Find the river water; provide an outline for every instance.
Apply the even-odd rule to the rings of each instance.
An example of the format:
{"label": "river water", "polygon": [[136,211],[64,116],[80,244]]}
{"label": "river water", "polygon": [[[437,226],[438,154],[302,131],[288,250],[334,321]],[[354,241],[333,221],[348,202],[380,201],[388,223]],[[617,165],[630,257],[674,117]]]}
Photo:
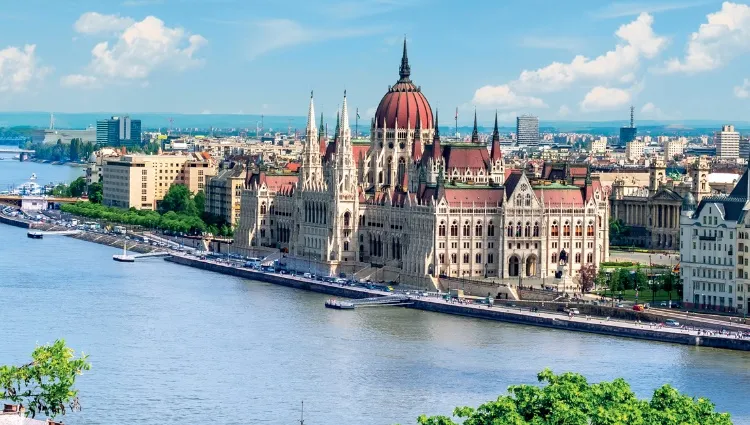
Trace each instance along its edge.
{"label": "river water", "polygon": [[37,183],[43,185],[50,183],[69,183],[76,178],[84,175],[85,171],[84,167],[74,167],[66,165],[57,165],[29,162],[22,162],[12,159],[12,155],[4,154],[0,154],[0,172],[0,191],[4,191],[28,181],[32,174],[37,174]]}
{"label": "river water", "polygon": [[26,238],[24,230],[0,224],[0,364],[23,364],[36,344],[64,338],[71,347],[89,354],[93,368],[78,380],[83,411],[64,417],[68,425],[112,423],[145,424],[298,424],[300,401],[304,400],[306,425],[415,423],[418,414],[449,414],[456,405],[476,405],[501,395],[509,385],[535,382],[535,374],[544,368],[584,373],[592,382],[625,377],[640,397],[648,397],[657,386],[668,382],[690,395],[710,397],[721,411],[730,411],[736,424],[750,424],[750,353],[691,347],[491,322],[399,308],[377,308],[338,312],[322,308],[326,296],[198,270],[152,259],[129,264],[112,262],[111,258],[118,250],[65,237]]}

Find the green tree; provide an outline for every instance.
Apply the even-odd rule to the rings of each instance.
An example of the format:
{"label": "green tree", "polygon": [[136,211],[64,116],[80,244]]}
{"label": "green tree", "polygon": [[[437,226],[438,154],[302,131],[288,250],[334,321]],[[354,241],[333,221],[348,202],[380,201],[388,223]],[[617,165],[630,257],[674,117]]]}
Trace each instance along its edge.
{"label": "green tree", "polygon": [[[453,417],[459,418],[462,425],[626,425],[732,425],[730,414],[715,412],[715,407],[709,400],[701,398],[695,399],[680,393],[670,385],[665,385],[655,391],[650,401],[638,399],[627,382],[620,378],[613,381],[590,384],[581,374],[571,373],[554,375],[548,368],[536,376],[544,386],[520,385],[509,387],[508,393],[478,407],[459,407],[454,410]],[[452,418],[445,416],[428,417],[424,415],[417,419],[419,425],[458,425]]]}
{"label": "green tree", "polygon": [[199,191],[194,195],[193,200],[197,212],[200,216],[205,210],[205,194],[203,191]]}
{"label": "green tree", "polygon": [[101,204],[103,197],[103,186],[101,182],[96,182],[89,185],[88,190],[89,201],[97,204]]}
{"label": "green tree", "polygon": [[159,206],[159,211],[164,214],[164,213],[171,212],[180,213],[188,215],[197,215],[196,207],[189,190],[186,185],[178,184],[173,184],[169,189],[167,193],[164,197]]}
{"label": "green tree", "polygon": [[78,391],[74,387],[77,376],[90,369],[91,365],[87,360],[87,356],[83,355],[76,357],[74,350],[66,346],[64,340],[58,340],[53,344],[39,346],[32,352],[32,362],[21,366],[0,366],[0,398],[9,400],[14,403],[19,403],[27,409],[27,416],[35,417],[36,414],[40,413],[53,418],[58,415],[64,415],[68,408],[72,411],[79,410]]}
{"label": "green tree", "polygon": [[589,292],[593,288],[597,278],[597,271],[596,267],[593,263],[589,263],[581,268],[579,275],[579,281],[582,288],[583,292]]}
{"label": "green tree", "polygon": [[648,278],[644,272],[639,269],[635,272],[634,277],[634,288],[635,288],[639,290],[645,289],[648,285]]}
{"label": "green tree", "polygon": [[77,179],[70,183],[69,188],[70,195],[73,197],[80,197],[86,192],[87,188],[86,181],[84,177],[78,177]]}
{"label": "green tree", "polygon": [[671,296],[673,291],[678,290],[679,294],[678,286],[681,287],[681,280],[678,274],[671,271],[670,272],[662,276],[662,286],[665,291],[668,292],[668,298],[671,304]]}

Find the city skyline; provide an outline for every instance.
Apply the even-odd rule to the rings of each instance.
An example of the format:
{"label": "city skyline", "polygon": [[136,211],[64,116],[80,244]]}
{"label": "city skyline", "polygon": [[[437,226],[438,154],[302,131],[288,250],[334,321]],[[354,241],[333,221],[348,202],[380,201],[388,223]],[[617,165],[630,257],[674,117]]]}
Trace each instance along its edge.
{"label": "city skyline", "polygon": [[[372,115],[383,90],[396,81],[402,40],[406,34],[413,79],[450,119],[458,106],[460,126],[470,123],[476,106],[480,123],[490,123],[497,109],[502,123],[526,113],[551,121],[600,121],[625,119],[629,105],[635,105],[636,119],[663,121],[701,119],[741,120],[750,100],[749,60],[743,55],[750,41],[750,7],[741,3],[709,1],[642,3],[613,3],[604,7],[594,1],[578,1],[561,10],[544,7],[545,3],[514,5],[474,4],[449,13],[442,2],[421,0],[397,2],[387,0],[311,5],[294,3],[246,5],[235,1],[210,2],[199,0],[134,0],[105,4],[84,0],[71,5],[45,4],[43,9],[36,7],[37,1],[9,5],[0,17],[8,35],[0,47],[0,111],[100,112],[104,111],[287,115],[304,116],[306,92],[314,88],[319,109],[328,117],[335,116],[343,89],[348,89],[352,114],[357,107],[365,124]],[[525,22],[523,32],[496,22]],[[27,31],[31,20],[43,23],[38,31]],[[534,9],[534,20],[528,20],[528,9]]]}

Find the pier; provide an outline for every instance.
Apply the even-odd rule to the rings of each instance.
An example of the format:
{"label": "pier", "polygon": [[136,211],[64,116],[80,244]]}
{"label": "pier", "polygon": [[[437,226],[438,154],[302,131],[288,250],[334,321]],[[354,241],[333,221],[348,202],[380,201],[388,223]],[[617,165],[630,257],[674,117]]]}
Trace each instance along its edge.
{"label": "pier", "polygon": [[127,253],[121,254],[117,254],[113,255],[113,260],[120,262],[135,262],[136,259],[140,259],[162,257],[166,257],[171,254],[167,252],[151,252],[149,253],[132,254],[128,255]]}

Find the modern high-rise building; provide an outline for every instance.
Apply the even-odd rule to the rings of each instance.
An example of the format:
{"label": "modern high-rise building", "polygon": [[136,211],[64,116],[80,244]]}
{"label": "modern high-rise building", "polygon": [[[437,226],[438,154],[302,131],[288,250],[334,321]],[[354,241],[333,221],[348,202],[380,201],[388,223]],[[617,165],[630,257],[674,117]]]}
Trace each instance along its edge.
{"label": "modern high-rise building", "polygon": [[516,138],[518,146],[537,146],[540,138],[539,133],[539,122],[538,117],[528,115],[517,117]]}
{"label": "modern high-rise building", "polygon": [[739,157],[739,132],[736,132],[733,125],[723,125],[721,131],[717,131],[715,135],[716,155],[720,158],[724,158],[731,159]]}
{"label": "modern high-rise building", "polygon": [[619,146],[627,146],[628,143],[636,139],[637,129],[634,125],[634,108],[635,107],[631,106],[630,111],[630,127],[620,127],[620,135]]}
{"label": "modern high-rise building", "polygon": [[626,144],[626,156],[628,160],[632,162],[636,162],[642,158],[644,154],[645,150],[645,143],[640,140],[632,140]]}
{"label": "modern high-rise building", "polygon": [[96,132],[96,141],[99,146],[125,146],[140,145],[141,141],[141,120],[132,120],[128,115],[121,117],[112,117],[108,119],[97,121]]}

